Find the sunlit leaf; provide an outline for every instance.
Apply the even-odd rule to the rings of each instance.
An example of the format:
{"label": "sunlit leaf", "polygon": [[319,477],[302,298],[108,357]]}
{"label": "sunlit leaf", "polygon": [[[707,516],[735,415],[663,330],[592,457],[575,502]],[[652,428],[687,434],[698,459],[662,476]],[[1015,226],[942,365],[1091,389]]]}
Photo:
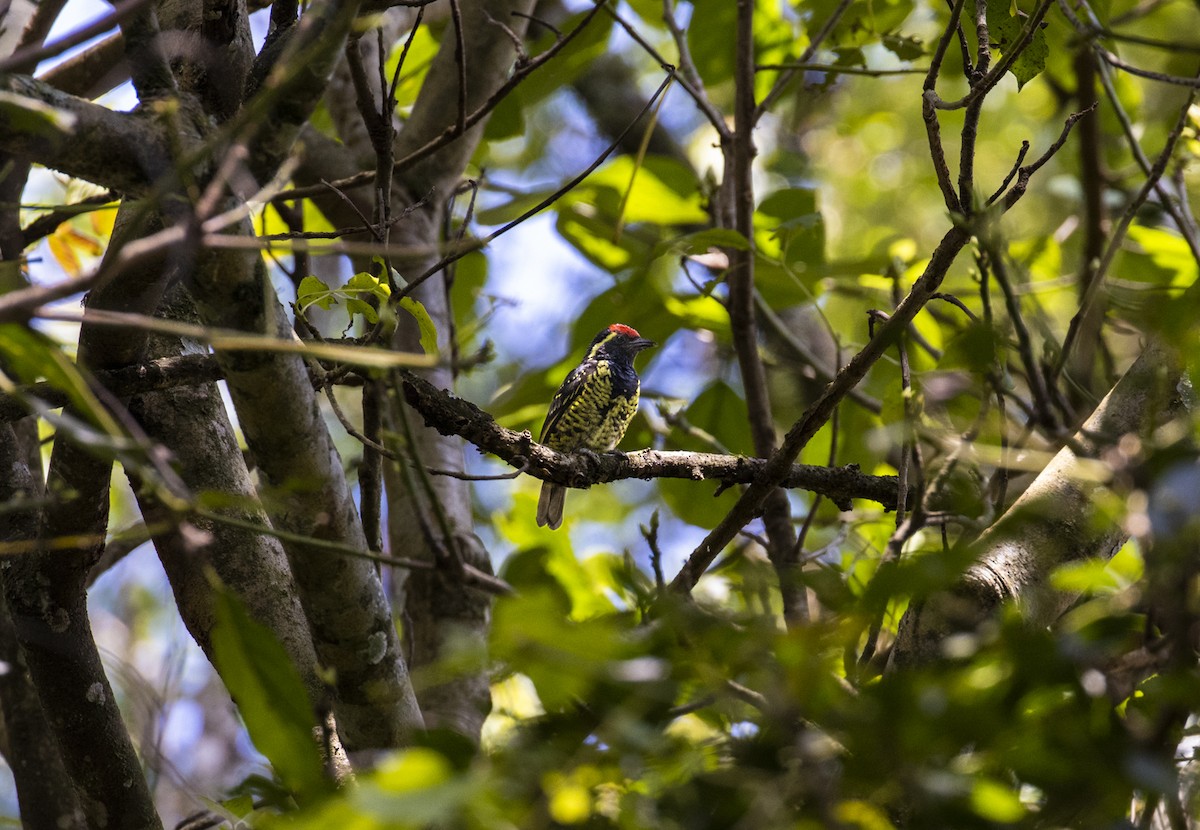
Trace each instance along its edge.
{"label": "sunlit leaf", "polygon": [[789,188],[769,194],[758,206],[755,216],[755,232],[757,244],[763,256],[779,261],[793,273],[803,274],[811,267],[824,263],[825,233],[824,220],[817,208],[815,191],[805,188]]}
{"label": "sunlit leaf", "polygon": [[[404,65],[399,76],[396,92],[397,106],[401,109],[409,108],[414,103],[438,48],[439,44],[428,25],[424,25],[417,30],[408,47]],[[393,44],[384,68],[384,74],[389,80],[395,77],[400,58],[405,48],[405,38]]]}
{"label": "sunlit leaf", "polygon": [[11,131],[48,137],[57,136],[73,128],[76,118],[74,114],[54,107],[41,101],[6,91],[0,91],[0,117]]}
{"label": "sunlit leaf", "polygon": [[557,711],[587,697],[596,684],[607,677],[608,661],[619,658],[626,650],[614,618],[607,617],[575,622],[562,619],[562,608],[551,592],[541,588],[524,592],[518,597],[501,600],[496,605],[493,620],[490,652],[510,667],[530,676],[547,711]]}
{"label": "sunlit leaf", "polygon": [[297,288],[297,299],[301,312],[314,305],[326,310],[331,309],[337,301],[337,292],[331,289],[320,279],[314,276],[305,276]]}
{"label": "sunlit leaf", "polygon": [[583,203],[598,209],[604,217],[630,224],[644,222],[666,225],[705,223],[709,217],[703,208],[699,187],[694,175],[676,160],[650,155],[638,166],[630,156],[619,156],[590,175],[581,186],[564,198],[563,204]]}
{"label": "sunlit leaf", "polygon": [[402,298],[399,303],[399,307],[403,309],[411,315],[417,323],[420,334],[420,343],[425,354],[434,355],[438,354],[437,332],[436,325],[422,303],[410,295]]}
{"label": "sunlit leaf", "polygon": [[981,816],[992,821],[1006,824],[1015,823],[1024,817],[1026,813],[1017,793],[1010,788],[998,782],[985,779],[979,779],[974,782],[971,792],[971,803],[974,810]]}

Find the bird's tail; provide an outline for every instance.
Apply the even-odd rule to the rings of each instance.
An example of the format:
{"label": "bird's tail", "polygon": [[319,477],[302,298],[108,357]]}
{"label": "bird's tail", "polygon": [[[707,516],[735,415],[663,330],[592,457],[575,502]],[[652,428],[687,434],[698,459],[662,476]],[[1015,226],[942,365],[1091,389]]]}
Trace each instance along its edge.
{"label": "bird's tail", "polygon": [[567,488],[547,482],[543,482],[540,494],[537,511],[537,525],[542,526],[547,526],[552,530],[559,528],[562,524],[565,496]]}

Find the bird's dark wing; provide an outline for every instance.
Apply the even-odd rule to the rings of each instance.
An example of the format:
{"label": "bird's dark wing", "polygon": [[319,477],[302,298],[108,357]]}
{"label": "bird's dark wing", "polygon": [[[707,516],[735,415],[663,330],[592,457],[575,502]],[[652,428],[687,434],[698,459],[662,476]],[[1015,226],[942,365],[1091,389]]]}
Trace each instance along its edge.
{"label": "bird's dark wing", "polygon": [[552,443],[557,426],[563,415],[569,410],[584,388],[586,378],[595,368],[590,361],[585,361],[568,374],[552,400],[544,423],[541,432],[541,443],[556,449]]}

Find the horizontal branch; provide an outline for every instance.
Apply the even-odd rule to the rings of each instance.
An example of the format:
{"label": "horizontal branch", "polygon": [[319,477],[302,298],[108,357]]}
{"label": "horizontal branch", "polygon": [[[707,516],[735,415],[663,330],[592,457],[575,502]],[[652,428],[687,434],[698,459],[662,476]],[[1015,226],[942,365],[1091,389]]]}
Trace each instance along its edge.
{"label": "horizontal branch", "polygon": [[125,194],[142,195],[154,181],[173,168],[162,124],[146,114],[118,112],[62,92],[39,80],[19,75],[0,77],[0,149],[18,157]]}
{"label": "horizontal branch", "polygon": [[[669,478],[719,482],[723,487],[750,483],[760,476],[767,460],[724,454],[645,450],[626,454],[617,452],[595,455],[559,453],[533,441],[529,431],[517,432],[498,425],[489,413],[407,371],[401,370],[406,401],[423,416],[426,424],[444,435],[456,435],[533,477],[577,488],[632,478],[646,479]],[[211,355],[196,354],[164,359],[94,374],[119,398],[180,386],[202,384],[220,380],[224,376]],[[794,464],[779,486],[819,493],[848,510],[852,499],[866,499],[894,509],[898,491],[897,477],[866,475],[855,465],[837,468]],[[0,395],[0,422],[11,422],[29,414],[28,399],[32,397],[53,408],[65,404],[68,394],[44,382]]]}
{"label": "horizontal branch", "polygon": [[[95,371],[96,378],[104,387],[113,391],[120,398],[176,387],[198,385],[220,380],[223,376],[213,357],[205,353],[160,359],[110,371]],[[67,392],[48,383],[43,382],[16,389],[13,393],[0,393],[0,423],[13,422],[31,414],[25,402],[34,397],[49,409],[65,405],[70,400]]]}
{"label": "horizontal branch", "polygon": [[[518,433],[498,425],[491,416],[473,404],[438,388],[410,372],[401,371],[406,401],[423,416],[426,424],[444,435],[457,435],[517,468],[540,479],[578,488],[625,479],[682,478],[696,481],[713,480],[725,486],[751,483],[759,476],[767,463],[765,459],[706,453],[645,450],[628,454],[617,452],[593,455],[559,453],[533,441],[528,431]],[[889,509],[894,508],[898,490],[897,477],[864,475],[855,465],[839,468],[793,464],[789,473],[780,482],[781,487],[805,489],[826,496],[843,509],[849,509],[852,498],[876,501]]]}

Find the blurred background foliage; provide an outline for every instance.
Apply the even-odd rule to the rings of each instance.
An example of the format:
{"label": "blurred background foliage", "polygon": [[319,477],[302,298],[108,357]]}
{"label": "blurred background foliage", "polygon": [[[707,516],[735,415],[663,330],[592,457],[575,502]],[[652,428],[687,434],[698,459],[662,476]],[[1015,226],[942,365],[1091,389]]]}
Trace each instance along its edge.
{"label": "blurred background foliage", "polygon": [[[1051,443],[1022,429],[1021,413],[994,408],[983,376],[1000,367],[1002,383],[1024,394],[1012,325],[995,290],[992,327],[940,301],[918,317],[909,347],[921,442],[930,476],[969,430],[980,451],[953,507],[963,524],[927,527],[908,542],[901,561],[883,563],[895,516],[866,501],[847,512],[798,490],[789,496],[802,536],[811,621],[784,627],[775,577],[751,524],[685,603],[656,591],[737,497],[706,482],[627,482],[571,493],[567,530],[553,535],[534,527],[535,479],[476,484],[478,529],[516,595],[496,601],[487,655],[467,646],[416,683],[486,668],[494,674],[493,705],[480,754],[451,734],[429,733],[338,794],[323,789],[305,715],[282,705],[296,689],[270,669],[281,657],[231,600],[222,617],[240,710],[258,751],[230,730],[231,709],[170,610],[170,593],[144,546],[100,579],[91,598],[124,707],[169,816],[204,807],[267,826],[372,828],[577,826],[639,828],[1125,827],[1188,789],[1189,767],[1161,753],[1163,712],[1194,711],[1200,688],[1194,665],[1175,667],[1121,689],[1101,672],[1145,642],[1143,547],[1131,541],[1111,560],[1060,567],[1054,585],[1081,597],[1053,630],[1031,630],[1011,608],[977,633],[950,639],[939,664],[885,675],[886,652],[909,598],[952,585],[968,561],[948,540],[984,527],[1030,479],[1015,460],[1004,501],[995,492],[1002,447],[1024,440],[1035,473]],[[752,453],[752,443],[714,249],[746,246],[735,233],[712,229],[711,209],[722,172],[716,136],[679,85],[671,86],[655,116],[675,147],[641,156],[624,147],[545,213],[456,264],[451,291],[461,355],[490,342],[494,359],[461,375],[458,390],[512,429],[537,431],[554,390],[598,329],[621,320],[661,344],[644,359],[642,408],[621,447]],[[951,224],[933,173],[921,111],[922,75],[949,15],[946,5],[912,0],[855,1],[813,59],[773,102],[756,136],[756,284],[775,424],[786,430],[869,334],[867,311],[894,307]],[[581,83],[613,61],[643,100],[663,79],[662,67],[604,12],[577,41],[500,104],[472,166],[479,193],[467,231],[481,237],[536,204],[591,163],[611,140]],[[1078,131],[1036,176],[1023,200],[992,227],[1038,358],[1056,355],[1079,303],[1087,188],[1098,185],[1107,223],[1122,212],[1144,180],[1110,102],[1096,110],[1102,182],[1088,182]],[[1136,355],[1140,336],[1158,329],[1192,350],[1194,309],[1177,298],[1197,278],[1197,260],[1160,208],[1141,207],[1106,277],[1106,321],[1091,384],[1069,392],[1084,416]],[[1055,8],[1039,33],[1045,52],[986,97],[975,156],[980,203],[1009,175],[1025,140],[1034,159],[1057,139],[1078,102],[1080,37]],[[800,459],[895,475],[907,429],[895,352],[879,362]],[[1131,64],[1191,78],[1200,45],[1200,11],[1194,2],[1093,2],[1100,24],[1140,40],[1104,41]],[[719,112],[733,112],[735,2],[694,0],[676,8],[697,72]],[[756,62],[775,67],[797,60],[835,2],[756,2]],[[1163,147],[1187,89],[1114,72],[1118,101],[1149,156]],[[43,244],[41,269],[77,274],[111,231],[111,212],[95,211],[66,224]],[[660,0],[632,0],[610,7],[667,61],[677,61]],[[419,29],[399,87],[399,118],[409,109],[447,25],[434,21]],[[1193,107],[1171,171],[1179,194],[1197,196],[1200,110]],[[969,250],[953,266],[942,288],[982,318],[979,266]],[[938,91],[948,101],[966,93],[960,49],[949,48]],[[566,31],[586,12],[583,3],[543,3],[537,15]],[[66,200],[79,186],[40,176],[29,201]],[[113,487],[114,527],[136,523],[130,492]],[[954,170],[962,110],[940,113]],[[1144,515],[1144,495],[1113,503],[1114,522]],[[785,70],[762,69],[755,80],[760,102]],[[875,659],[860,660],[865,636],[882,622]],[[534,25],[533,55],[554,41],[549,29]],[[473,472],[504,472],[500,463],[478,456]],[[340,432],[348,469],[359,450]],[[269,209],[260,228],[278,227]],[[1159,48],[1184,38],[1192,48]]]}

